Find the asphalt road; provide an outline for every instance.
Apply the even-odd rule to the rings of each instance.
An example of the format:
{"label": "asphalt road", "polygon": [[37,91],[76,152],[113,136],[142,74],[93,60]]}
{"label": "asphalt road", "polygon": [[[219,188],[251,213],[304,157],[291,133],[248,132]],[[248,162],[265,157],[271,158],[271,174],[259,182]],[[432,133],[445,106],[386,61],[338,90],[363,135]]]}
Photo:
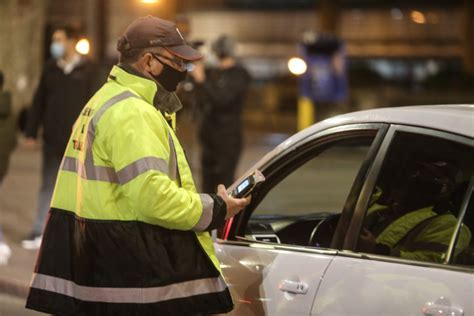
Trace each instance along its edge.
{"label": "asphalt road", "polygon": [[24,307],[25,303],[24,299],[8,295],[0,294],[0,316],[28,316],[41,315],[45,315],[45,314],[26,309]]}

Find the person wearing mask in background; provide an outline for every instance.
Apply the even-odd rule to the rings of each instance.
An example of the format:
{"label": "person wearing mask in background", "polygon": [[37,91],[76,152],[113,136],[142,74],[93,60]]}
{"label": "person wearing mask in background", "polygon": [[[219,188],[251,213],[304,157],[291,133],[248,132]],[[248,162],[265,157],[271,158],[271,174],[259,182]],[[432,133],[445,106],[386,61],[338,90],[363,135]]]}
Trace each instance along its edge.
{"label": "person wearing mask in background", "polygon": [[[4,81],[4,76],[2,71],[0,71],[0,187],[8,169],[10,155],[16,144],[16,132],[15,119],[12,108],[11,95],[8,91],[3,91]],[[7,264],[10,256],[11,256],[11,249],[5,242],[1,227],[0,228],[0,265]]]}
{"label": "person wearing mask in background", "polygon": [[197,194],[189,166],[179,141],[167,118],[182,107],[174,91],[186,75],[187,63],[201,58],[200,53],[187,45],[175,24],[159,18],[148,16],[136,20],[129,25],[118,42],[119,62],[111,71],[108,80],[87,104],[76,122],[61,165],[42,242],[27,301],[27,308],[59,315],[203,315],[229,312],[233,307],[232,299],[222,276],[209,231],[221,226],[250,202],[250,198],[236,199],[227,195],[225,186],[220,185],[217,194]]}
{"label": "person wearing mask in background", "polygon": [[203,63],[198,63],[192,73],[191,73],[196,83],[197,102],[201,112],[201,118],[199,136],[202,146],[201,168],[202,172],[202,191],[207,192],[214,192],[218,184],[222,183],[227,186],[232,184],[242,147],[242,125],[241,120],[242,106],[244,102],[250,79],[250,75],[243,66],[239,64],[235,56],[236,43],[230,36],[220,36],[212,45],[212,50],[218,59],[217,66],[204,69]]}
{"label": "person wearing mask in background", "polygon": [[50,49],[53,59],[46,63],[28,115],[27,124],[25,133],[27,146],[35,148],[37,144],[38,132],[39,128],[43,127],[42,162],[42,177],[39,195],[37,215],[32,228],[27,238],[21,242],[24,249],[37,249],[40,245],[43,228],[60,163],[74,122],[83,107],[98,87],[93,64],[85,57],[78,54],[75,49],[79,34],[72,26],[64,26],[56,29],[53,34]]}

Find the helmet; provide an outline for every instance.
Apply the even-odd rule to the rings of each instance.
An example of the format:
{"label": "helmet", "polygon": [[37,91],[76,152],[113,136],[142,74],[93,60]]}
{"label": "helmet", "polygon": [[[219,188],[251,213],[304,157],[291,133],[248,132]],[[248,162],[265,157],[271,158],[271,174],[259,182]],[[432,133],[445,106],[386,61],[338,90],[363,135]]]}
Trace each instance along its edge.
{"label": "helmet", "polygon": [[454,191],[456,187],[457,180],[461,174],[460,170],[451,162],[439,159],[426,159],[413,162],[401,173],[391,193],[392,202],[396,205],[400,206],[399,210],[406,211],[423,207],[445,204],[451,200]]}
{"label": "helmet", "polygon": [[218,39],[213,42],[211,47],[213,52],[220,58],[229,57],[233,57],[235,54],[236,46],[236,42],[230,37],[226,35],[221,35]]}
{"label": "helmet", "polygon": [[429,160],[417,161],[410,166],[403,175],[399,178],[399,182],[393,193],[394,202],[401,206],[404,210],[413,209],[434,205],[444,204],[450,200],[456,186],[456,180],[460,175],[460,171],[453,163],[446,161],[445,160]]}
{"label": "helmet", "polygon": [[457,180],[460,176],[460,170],[455,165],[450,162],[442,160],[431,160],[433,161],[416,162],[416,169],[410,175],[410,181],[414,181],[419,185],[426,187],[427,191],[431,192],[438,197],[445,197],[451,194],[455,187]]}

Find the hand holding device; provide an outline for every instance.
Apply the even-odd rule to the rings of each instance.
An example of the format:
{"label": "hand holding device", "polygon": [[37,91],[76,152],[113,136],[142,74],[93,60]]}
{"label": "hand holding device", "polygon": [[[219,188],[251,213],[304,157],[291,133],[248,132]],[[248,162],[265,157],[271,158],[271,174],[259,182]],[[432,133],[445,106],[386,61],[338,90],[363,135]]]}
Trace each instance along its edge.
{"label": "hand holding device", "polygon": [[228,194],[224,185],[220,184],[218,187],[218,191],[217,193],[224,201],[226,205],[227,209],[226,215],[225,218],[226,220],[234,216],[250,203],[251,198],[250,197],[244,198],[235,198]]}
{"label": "hand holding device", "polygon": [[256,170],[256,171],[242,181],[231,191],[226,191],[226,188],[222,184],[218,186],[218,194],[225,202],[227,206],[227,213],[225,218],[226,220],[236,215],[242,209],[250,203],[251,198],[249,196],[258,183],[260,183],[266,179],[260,171]]}
{"label": "hand holding device", "polygon": [[264,176],[259,170],[255,170],[252,174],[240,182],[229,194],[230,195],[235,198],[244,198],[251,194],[251,193],[258,183],[265,181],[265,177]]}

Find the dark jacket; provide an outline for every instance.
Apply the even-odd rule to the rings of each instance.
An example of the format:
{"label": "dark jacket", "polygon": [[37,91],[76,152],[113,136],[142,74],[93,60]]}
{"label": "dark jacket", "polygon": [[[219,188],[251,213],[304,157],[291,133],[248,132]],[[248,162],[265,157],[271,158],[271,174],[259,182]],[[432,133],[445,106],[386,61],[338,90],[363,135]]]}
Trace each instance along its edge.
{"label": "dark jacket", "polygon": [[223,139],[223,135],[240,138],[241,128],[241,117],[242,107],[250,79],[250,76],[242,65],[237,64],[236,66],[223,70],[219,69],[206,69],[206,81],[202,84],[197,86],[199,102],[202,112],[202,119],[201,138],[206,139],[213,136],[217,138],[228,142],[230,139]]}
{"label": "dark jacket", "polygon": [[16,131],[15,120],[12,109],[11,98],[11,94],[7,92],[0,92],[0,183],[8,170],[9,157],[16,144]]}
{"label": "dark jacket", "polygon": [[66,146],[68,140],[74,123],[79,114],[89,99],[98,88],[98,81],[94,69],[94,65],[86,59],[84,57],[69,75],[64,73],[55,60],[51,60],[45,65],[38,88],[37,88],[29,114],[25,133],[27,137],[37,138],[39,127],[43,127],[43,139],[45,144],[53,150],[62,155]]}

